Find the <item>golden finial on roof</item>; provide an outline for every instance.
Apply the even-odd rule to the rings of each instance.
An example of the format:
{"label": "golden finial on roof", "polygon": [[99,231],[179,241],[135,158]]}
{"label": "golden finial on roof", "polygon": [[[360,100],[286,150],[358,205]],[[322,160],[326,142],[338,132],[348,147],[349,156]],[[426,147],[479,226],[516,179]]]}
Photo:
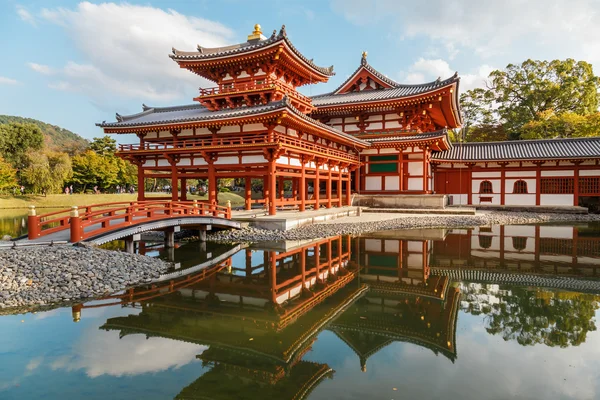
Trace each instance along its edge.
{"label": "golden finial on roof", "polygon": [[362,57],[365,58],[367,58],[368,53],[367,51],[363,51],[362,53]]}
{"label": "golden finial on roof", "polygon": [[364,51],[362,52],[361,65],[365,65],[367,62],[367,55],[368,55],[367,51]]}
{"label": "golden finial on roof", "polygon": [[253,30],[252,34],[248,35],[248,41],[258,39],[260,39],[262,34],[262,29],[260,24],[255,24],[254,27],[254,32]]}

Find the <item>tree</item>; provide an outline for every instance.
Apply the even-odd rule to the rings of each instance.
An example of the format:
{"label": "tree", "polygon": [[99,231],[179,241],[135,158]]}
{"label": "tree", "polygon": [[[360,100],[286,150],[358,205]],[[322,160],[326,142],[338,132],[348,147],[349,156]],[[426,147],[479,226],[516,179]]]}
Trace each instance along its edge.
{"label": "tree", "polygon": [[42,150],[44,142],[43,135],[39,127],[30,123],[11,123],[0,125],[0,155],[15,168],[19,169],[23,167],[27,160],[27,153],[30,151]]}
{"label": "tree", "polygon": [[515,139],[520,138],[521,130],[528,122],[540,120],[549,112],[559,115],[569,112],[581,115],[587,115],[597,112],[598,106],[598,90],[600,86],[600,78],[594,75],[592,65],[584,61],[566,60],[540,61],[528,59],[520,65],[509,64],[504,70],[493,71],[489,76],[491,81],[489,92],[497,106],[497,112],[499,119],[510,138]]}
{"label": "tree", "polygon": [[84,153],[76,156],[72,158],[73,170],[73,176],[72,180],[84,193],[89,187],[98,186],[100,189],[105,190],[119,183],[118,177],[119,173],[118,159],[111,156],[102,156],[91,150],[89,150]]}
{"label": "tree", "polygon": [[108,136],[104,136],[99,138],[94,138],[89,147],[89,148],[95,152],[99,155],[106,156],[114,156],[116,152],[117,148],[116,140]]}
{"label": "tree", "polygon": [[17,185],[16,175],[16,171],[10,164],[0,157],[0,191],[5,192],[15,188]]}
{"label": "tree", "polygon": [[584,137],[595,136],[600,133],[600,112],[587,115],[581,115],[571,112],[560,114],[549,113],[542,114],[539,120],[529,122],[522,127],[521,139],[567,138],[574,137]]}
{"label": "tree", "polygon": [[460,140],[465,141],[471,136],[471,131],[474,127],[493,126],[497,124],[494,117],[494,111],[492,105],[492,92],[479,88],[468,90],[460,96],[461,109],[463,120],[463,125],[460,132]]}
{"label": "tree", "polygon": [[28,153],[27,166],[23,171],[22,176],[25,180],[32,188],[35,193],[42,193],[45,195],[52,192],[56,193],[61,192],[65,181],[71,178],[72,172],[71,161],[67,153],[49,151],[47,152],[32,152]]}

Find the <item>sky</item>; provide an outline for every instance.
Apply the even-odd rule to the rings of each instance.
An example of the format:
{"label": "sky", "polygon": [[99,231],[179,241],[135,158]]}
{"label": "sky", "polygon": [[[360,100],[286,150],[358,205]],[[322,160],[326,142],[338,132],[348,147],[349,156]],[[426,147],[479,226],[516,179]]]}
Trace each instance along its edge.
{"label": "sky", "polygon": [[216,85],[177,66],[168,56],[173,48],[192,51],[199,45],[212,47],[244,42],[258,22],[266,36],[285,23],[289,38],[302,53],[322,66],[334,65],[336,75],[327,83],[301,88],[303,93],[313,95],[333,90],[355,71],[359,65],[362,51],[367,51],[369,64],[390,78],[403,83],[420,83],[449,77],[457,70],[461,79],[461,91],[483,86],[489,72],[530,59],[546,60],[571,58],[588,61],[600,69],[600,0],[430,0],[426,1],[386,0],[254,0],[170,0],[114,2],[55,0],[0,0],[0,113],[33,118],[64,127],[90,139],[103,133],[94,123],[114,120],[116,111],[122,115],[140,112],[143,104],[154,106],[190,104],[200,88]]}

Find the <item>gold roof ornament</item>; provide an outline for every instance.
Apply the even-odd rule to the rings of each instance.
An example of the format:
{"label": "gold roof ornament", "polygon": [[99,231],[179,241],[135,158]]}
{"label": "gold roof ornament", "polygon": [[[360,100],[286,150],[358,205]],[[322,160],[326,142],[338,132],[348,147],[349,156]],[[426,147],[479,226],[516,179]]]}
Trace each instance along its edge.
{"label": "gold roof ornament", "polygon": [[367,63],[367,58],[368,52],[366,51],[364,51],[362,52],[361,65],[366,65]]}
{"label": "gold roof ornament", "polygon": [[253,30],[252,34],[248,35],[247,39],[248,41],[255,40],[259,39],[260,41],[262,34],[262,29],[260,24],[255,24],[254,27],[254,32]]}

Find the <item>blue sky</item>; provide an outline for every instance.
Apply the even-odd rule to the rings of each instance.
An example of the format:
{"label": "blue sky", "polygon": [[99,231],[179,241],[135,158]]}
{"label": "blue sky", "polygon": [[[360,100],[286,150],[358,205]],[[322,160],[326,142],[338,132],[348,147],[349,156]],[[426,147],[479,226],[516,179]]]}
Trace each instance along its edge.
{"label": "blue sky", "polygon": [[66,0],[1,0],[0,5],[0,47],[3,51],[0,66],[0,114],[18,115],[35,118],[70,129],[88,138],[102,134],[94,123],[114,119],[115,112],[126,114],[141,111],[141,104],[158,105],[190,104],[199,86],[208,87],[213,85],[186,71],[181,70],[167,57],[173,46],[183,50],[193,50],[196,44],[218,46],[244,41],[255,23],[260,23],[266,35],[284,24],[293,43],[308,57],[323,66],[335,65],[336,74],[329,83],[303,88],[303,93],[316,94],[334,89],[357,68],[363,50],[368,51],[368,61],[379,71],[398,81],[415,83],[447,77],[458,70],[463,89],[482,86],[489,71],[530,58],[539,59],[574,58],[600,64],[600,23],[600,0],[506,0],[502,2],[474,0],[431,0],[424,2],[397,0],[316,0],[298,1],[178,0],[166,1],[86,2]]}

